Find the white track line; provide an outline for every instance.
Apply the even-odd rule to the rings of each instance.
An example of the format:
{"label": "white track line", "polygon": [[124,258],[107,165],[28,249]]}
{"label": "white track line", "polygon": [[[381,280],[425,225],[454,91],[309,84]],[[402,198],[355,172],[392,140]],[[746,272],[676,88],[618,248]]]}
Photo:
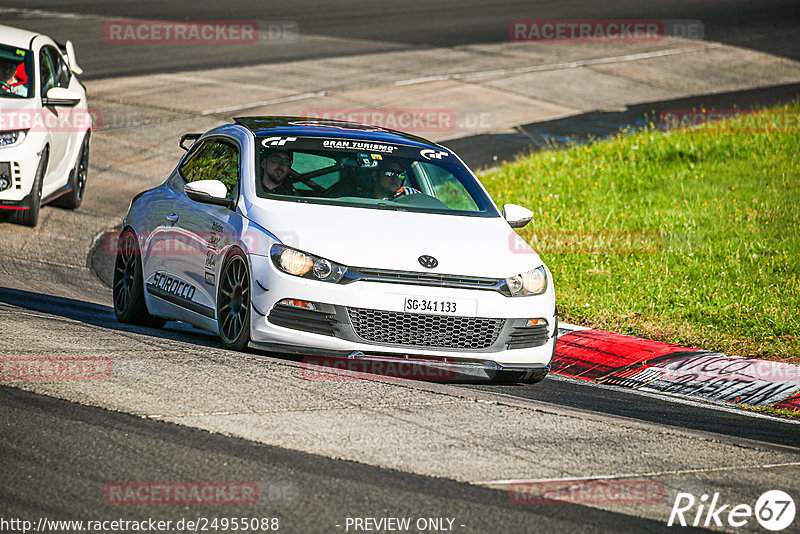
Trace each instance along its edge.
{"label": "white track line", "polygon": [[[4,14],[19,15],[23,18],[31,18],[82,19],[109,20],[110,17],[101,15],[91,14],[86,14],[52,11],[37,9],[14,8],[8,7],[0,8],[0,14]],[[117,20],[134,20],[124,17],[113,17]]]}
{"label": "white track line", "polygon": [[501,486],[515,484],[540,483],[568,482],[573,481],[602,480],[609,480],[630,478],[661,477],[665,476],[711,472],[719,472],[758,469],[770,469],[790,467],[800,467],[800,462],[788,462],[790,463],[755,465],[745,465],[721,467],[687,469],[655,472],[639,473],[630,473],[615,475],[605,475],[581,477],[556,478],[548,479],[511,479],[473,482],[473,484],[487,486]]}
{"label": "white track line", "polygon": [[329,93],[326,91],[319,91],[317,92],[309,92],[265,101],[234,106],[212,110],[203,111],[201,114],[202,116],[233,112],[260,107],[306,99],[321,97],[325,96]]}
{"label": "white track line", "polygon": [[503,77],[516,74],[577,68],[595,65],[616,63],[629,62],[708,50],[723,47],[721,43],[713,43],[700,46],[665,50],[593,59],[514,68],[453,74],[449,75],[432,76],[394,82],[394,86],[410,85],[434,81],[457,80],[487,77]]}

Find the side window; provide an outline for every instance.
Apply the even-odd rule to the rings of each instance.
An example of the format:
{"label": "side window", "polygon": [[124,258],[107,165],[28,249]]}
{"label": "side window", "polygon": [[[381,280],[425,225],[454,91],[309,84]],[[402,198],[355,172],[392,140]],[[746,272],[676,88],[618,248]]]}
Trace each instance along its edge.
{"label": "side window", "polygon": [[52,57],[52,64],[54,68],[55,79],[57,87],[68,87],[71,79],[71,72],[64,59],[58,51],[52,48],[47,48]]}
{"label": "side window", "polygon": [[188,183],[200,180],[219,180],[226,185],[229,198],[234,195],[240,176],[240,158],[238,149],[231,143],[211,139],[205,141],[193,151],[183,163],[179,170],[184,180]]}
{"label": "side window", "polygon": [[55,67],[53,64],[52,58],[48,51],[47,47],[43,47],[40,52],[41,89],[42,95],[43,97],[47,95],[48,90],[56,86],[56,74]]}
{"label": "side window", "polygon": [[448,208],[456,210],[473,211],[479,210],[471,196],[460,181],[446,170],[433,164],[418,162],[414,166],[427,177],[432,191],[425,191],[445,204]]}

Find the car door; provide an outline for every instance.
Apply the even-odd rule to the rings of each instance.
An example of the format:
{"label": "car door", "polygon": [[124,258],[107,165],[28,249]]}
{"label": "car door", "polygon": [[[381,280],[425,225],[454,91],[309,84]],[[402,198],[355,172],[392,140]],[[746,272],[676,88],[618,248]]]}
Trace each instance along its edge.
{"label": "car door", "polygon": [[[178,281],[176,287],[182,288],[183,307],[208,319],[215,319],[217,276],[225,247],[241,235],[243,223],[241,216],[234,210],[227,207],[194,201],[188,197],[184,191],[180,191],[176,196],[172,215],[175,219],[173,233],[176,244],[170,254],[165,256],[165,269],[170,277]],[[234,205],[238,198],[241,172],[241,150],[236,141],[230,138],[214,137],[202,141],[179,168],[179,174],[184,184],[202,180],[221,180],[228,189],[228,196]]]}
{"label": "car door", "polygon": [[[69,121],[64,120],[72,109],[59,106],[46,106],[41,107],[42,123],[48,125],[50,136],[50,146],[48,168],[43,185],[43,198],[66,184],[71,164],[66,156],[71,153],[72,138],[75,134],[69,131]],[[69,83],[69,72],[57,50],[51,46],[45,44],[39,52],[40,70],[40,97],[44,98],[49,90],[55,87],[67,87]]]}

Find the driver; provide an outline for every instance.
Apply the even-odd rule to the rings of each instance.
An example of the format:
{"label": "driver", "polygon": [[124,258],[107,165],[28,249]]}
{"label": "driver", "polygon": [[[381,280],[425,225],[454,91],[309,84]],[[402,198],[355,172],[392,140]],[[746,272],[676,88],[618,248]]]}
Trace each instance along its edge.
{"label": "driver", "polygon": [[261,159],[262,175],[262,184],[268,193],[284,195],[297,195],[290,178],[293,155],[291,151],[283,148],[269,150]]}
{"label": "driver", "polygon": [[14,94],[19,96],[26,97],[28,91],[27,87],[23,84],[24,80],[20,80],[15,77],[18,68],[24,59],[24,56],[20,56],[21,50],[16,55],[14,52],[6,50],[0,50],[0,91]]}
{"label": "driver", "polygon": [[19,63],[0,54],[0,90],[10,93],[19,94],[18,88],[11,86],[17,82],[15,77],[15,73]]}
{"label": "driver", "polygon": [[387,158],[383,166],[377,169],[374,173],[374,178],[372,184],[372,194],[374,198],[385,200],[393,200],[402,196],[412,194],[419,194],[420,191],[407,185],[403,185],[406,169],[400,160]]}

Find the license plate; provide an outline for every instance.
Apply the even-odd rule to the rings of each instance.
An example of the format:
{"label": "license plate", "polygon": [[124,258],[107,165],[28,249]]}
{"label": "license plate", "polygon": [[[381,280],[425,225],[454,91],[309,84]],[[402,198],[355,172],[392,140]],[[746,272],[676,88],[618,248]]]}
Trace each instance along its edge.
{"label": "license plate", "polygon": [[476,301],[469,299],[461,299],[439,298],[415,296],[402,296],[403,312],[416,313],[445,315],[462,316],[475,316],[476,310]]}

